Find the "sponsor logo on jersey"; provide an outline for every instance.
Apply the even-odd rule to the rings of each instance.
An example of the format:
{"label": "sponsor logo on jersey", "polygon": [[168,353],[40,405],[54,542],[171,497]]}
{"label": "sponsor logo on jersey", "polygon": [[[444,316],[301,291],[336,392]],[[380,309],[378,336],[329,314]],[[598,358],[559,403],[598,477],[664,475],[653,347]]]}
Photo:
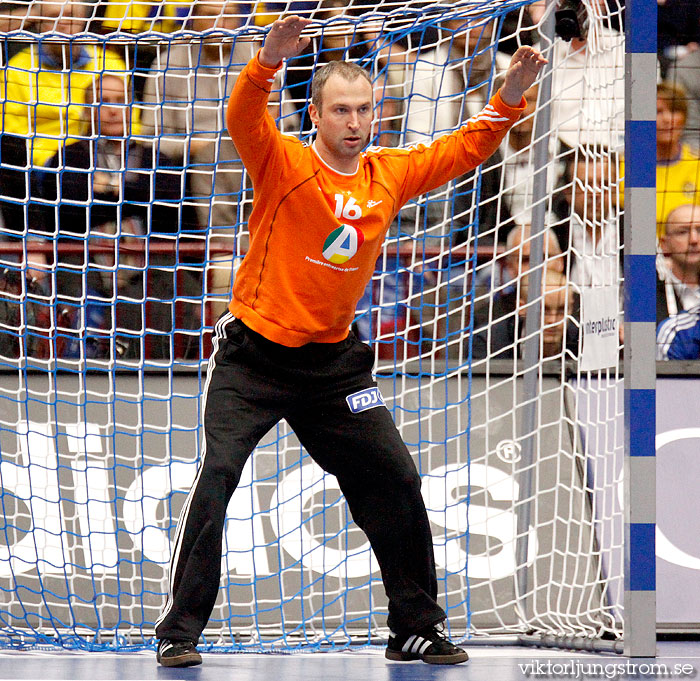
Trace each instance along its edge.
{"label": "sponsor logo on jersey", "polygon": [[360,229],[354,226],[346,224],[342,224],[329,235],[324,243],[322,253],[323,257],[328,261],[335,264],[341,264],[347,261],[355,255],[362,244],[364,240],[364,234]]}
{"label": "sponsor logo on jersey", "polygon": [[386,406],[378,387],[372,387],[346,396],[346,400],[352,413],[357,413],[377,407]]}
{"label": "sponsor logo on jersey", "polygon": [[382,200],[376,201],[371,199],[367,201],[367,208],[371,208],[382,203]]}
{"label": "sponsor logo on jersey", "polygon": [[695,193],[699,190],[695,183],[691,182],[686,182],[684,185],[682,190],[685,197],[692,199]]}

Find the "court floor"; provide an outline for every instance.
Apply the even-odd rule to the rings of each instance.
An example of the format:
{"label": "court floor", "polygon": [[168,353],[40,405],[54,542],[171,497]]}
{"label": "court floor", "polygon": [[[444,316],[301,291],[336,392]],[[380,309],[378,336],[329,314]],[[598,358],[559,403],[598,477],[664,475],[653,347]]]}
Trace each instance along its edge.
{"label": "court floor", "polygon": [[22,651],[0,650],[0,679],[56,681],[135,681],[139,680],[190,681],[515,681],[538,679],[627,679],[696,678],[700,667],[700,642],[696,641],[659,641],[656,659],[630,658],[614,654],[578,653],[556,650],[513,647],[469,647],[471,660],[464,664],[447,667],[428,665],[421,662],[398,663],[386,661],[380,648],[333,652],[294,654],[203,654],[204,663],[200,666],[183,669],[169,669],[157,666],[153,652],[97,653],[79,653],[64,651]]}

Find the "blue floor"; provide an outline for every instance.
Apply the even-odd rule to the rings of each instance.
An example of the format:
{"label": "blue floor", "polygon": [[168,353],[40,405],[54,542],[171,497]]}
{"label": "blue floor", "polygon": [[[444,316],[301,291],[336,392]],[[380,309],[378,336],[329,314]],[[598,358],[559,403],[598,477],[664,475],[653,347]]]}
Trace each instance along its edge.
{"label": "blue floor", "polygon": [[420,662],[396,663],[385,660],[381,649],[340,652],[285,655],[279,654],[205,654],[203,665],[186,669],[168,669],[158,666],[152,653],[86,653],[0,650],[0,679],[59,681],[133,681],[137,680],[198,681],[443,681],[519,681],[537,679],[670,679],[697,678],[700,667],[700,642],[694,641],[658,642],[657,659],[629,659],[619,655],[582,653],[514,647],[477,647],[469,649],[470,662],[452,667],[431,666]]}

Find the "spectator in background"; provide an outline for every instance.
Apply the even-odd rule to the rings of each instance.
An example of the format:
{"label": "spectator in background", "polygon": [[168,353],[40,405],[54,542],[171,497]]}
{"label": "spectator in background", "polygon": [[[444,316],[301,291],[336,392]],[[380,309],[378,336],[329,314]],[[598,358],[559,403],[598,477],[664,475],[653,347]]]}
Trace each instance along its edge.
{"label": "spectator in background", "polygon": [[537,33],[534,27],[534,23],[531,10],[531,6],[525,6],[510,12],[504,16],[501,29],[498,50],[512,56],[521,44],[535,46],[537,39]]}
{"label": "spectator in background", "polygon": [[[27,243],[26,260],[20,264],[20,253],[25,250],[24,245],[14,237],[7,236],[8,232],[21,232],[24,225],[28,224],[28,204],[0,200],[0,242],[17,242],[17,253],[7,253],[0,256],[0,290],[4,293],[0,302],[0,315],[3,331],[0,335],[0,357],[5,359],[32,358],[46,359],[51,355],[47,337],[37,331],[49,328],[50,320],[46,300],[50,293],[47,289],[48,278],[46,253],[32,249],[33,243]],[[25,139],[3,134],[0,138],[0,192],[4,197],[27,198],[26,186],[29,164]],[[0,2],[0,35],[20,30],[28,31],[32,29],[29,0],[15,0],[8,2]],[[16,39],[0,37],[0,67],[4,69],[8,61],[24,48],[27,44]],[[21,328],[32,328],[34,333],[21,334]],[[7,227],[4,221],[7,214]]]}
{"label": "spectator in background", "polygon": [[[534,139],[535,113],[537,108],[538,86],[536,85],[526,93],[527,105],[522,117],[509,132],[501,146],[503,165],[500,174],[500,199],[505,202],[514,224],[520,225],[529,223],[533,206],[533,183],[536,169]],[[551,137],[549,148],[549,166],[547,170],[547,191],[551,195],[558,182],[561,169],[551,161],[559,154],[559,144],[555,137]],[[505,225],[502,229],[507,230],[509,225]]]}
{"label": "spectator in background", "polygon": [[663,233],[659,238],[659,255],[657,259],[657,286],[656,291],[657,313],[657,323],[686,310],[700,306],[700,204],[684,204],[672,210],[668,215]]}
{"label": "spectator in background", "polygon": [[184,192],[182,166],[152,143],[145,143],[131,136],[131,104],[129,79],[107,73],[88,86],[84,111],[90,134],[77,142],[63,146],[47,162],[39,177],[39,193],[42,199],[43,231],[64,236],[84,237],[107,223],[119,223],[127,218],[141,224],[139,231],[152,235],[178,234],[182,224],[191,224],[193,218],[183,215],[187,211],[181,204]]}
{"label": "spectator in background", "polygon": [[[513,227],[507,236],[504,253],[497,256],[489,266],[476,269],[476,294],[494,292],[496,298],[513,292],[516,288],[518,278],[529,270],[530,256],[533,237],[530,224],[524,224]],[[543,237],[543,260],[548,268],[556,271],[563,272],[565,268],[565,257],[562,253],[557,237],[552,229],[546,227]]]}
{"label": "spectator in background", "polygon": [[[683,142],[688,112],[688,100],[685,91],[679,86],[669,81],[657,85],[656,157],[657,223],[657,236],[661,237],[670,213],[679,206],[689,203],[700,203],[700,158],[694,153],[689,145]],[[624,187],[620,186],[620,200],[623,205]],[[620,160],[621,175],[624,175],[624,159]]]}
{"label": "spectator in background", "polygon": [[[143,135],[154,137],[156,146],[185,166],[190,190],[193,195],[198,228],[207,232],[207,243],[211,252],[207,259],[207,279],[209,292],[220,296],[220,300],[212,305],[215,318],[225,309],[230,294],[233,258],[241,254],[234,241],[236,234],[235,226],[244,221],[242,206],[245,192],[243,169],[238,153],[225,129],[224,116],[225,104],[242,69],[260,47],[258,43],[247,41],[222,40],[221,34],[206,39],[166,45],[151,64],[144,89]],[[212,0],[194,3],[188,28],[198,33],[220,29],[224,31],[237,29],[244,21],[240,3]],[[278,97],[271,97],[270,113],[278,119],[282,113]],[[282,123],[290,127],[294,124],[282,118]],[[220,249],[225,256],[218,255]]]}
{"label": "spectator in background", "polygon": [[[130,84],[128,79],[106,73],[88,88],[85,111],[91,133],[89,137],[61,148],[48,162],[38,181],[44,230],[55,234],[66,243],[82,243],[87,236],[90,248],[88,264],[80,256],[64,257],[56,275],[56,287],[61,317],[56,324],[71,331],[86,329],[84,350],[80,351],[82,337],[66,346],[64,356],[131,358],[141,356],[146,328],[151,335],[151,357],[165,358],[170,356],[170,332],[173,328],[173,301],[177,293],[175,264],[171,255],[154,253],[159,236],[173,245],[185,212],[181,204],[183,189],[182,168],[155,147],[130,137]],[[180,288],[195,296],[199,288],[195,279],[185,271],[179,274]],[[146,319],[144,302],[148,290],[154,299]],[[115,336],[115,327],[132,331],[130,335]],[[109,305],[119,298],[114,319]],[[184,324],[194,329],[191,313]],[[137,246],[136,252],[122,249]]]}
{"label": "spectator in background", "polygon": [[[0,34],[8,33],[22,29],[26,31],[31,29],[32,21],[29,13],[30,7],[30,0],[16,0],[8,2],[0,2]],[[24,47],[23,43],[17,40],[8,40],[3,37],[0,41],[0,67],[4,67],[11,58]]]}
{"label": "spectator in background", "polygon": [[110,32],[117,31],[127,33],[138,33],[155,31],[169,33],[180,29],[196,3],[188,0],[159,0],[155,2],[140,2],[136,0],[104,0],[99,3],[99,24],[102,32]]}
{"label": "spectator in background", "polygon": [[[96,75],[112,71],[125,73],[124,60],[99,44],[86,44],[78,42],[51,42],[41,38],[36,45],[32,44],[14,56],[0,74],[0,88],[4,96],[2,104],[2,133],[20,136],[26,140],[31,151],[33,166],[41,166],[64,144],[79,139],[84,133],[83,109],[86,88]],[[38,3],[35,7],[37,30],[41,33],[60,33],[74,35],[84,30],[86,23],[85,3],[71,1],[67,2]]]}
{"label": "spectator in background", "polygon": [[[534,304],[539,306],[541,331],[541,354],[544,359],[567,353],[571,359],[578,357],[578,329],[574,322],[578,314],[578,302],[573,290],[563,273],[550,268],[544,268],[542,279],[542,295]],[[500,301],[498,317],[494,313],[492,322],[472,337],[472,355],[474,359],[518,359],[521,355],[525,324],[528,311],[528,293],[530,277],[526,275],[519,280],[519,288]]]}
{"label": "spectator in background", "polygon": [[434,50],[422,53],[415,65],[415,75],[407,123],[407,131],[411,142],[429,142],[434,137],[458,127],[462,122],[480,111],[484,101],[488,101],[489,87],[493,75],[503,74],[509,65],[509,58],[504,53],[498,52],[495,40],[496,20],[485,18],[451,19],[443,22],[441,38]]}
{"label": "spectator in background", "polygon": [[[63,42],[50,42],[40,39],[38,44],[31,44],[13,56],[0,74],[1,109],[0,138],[1,142],[0,177],[3,199],[0,204],[6,236],[14,232],[18,237],[36,232],[30,200],[30,187],[34,185],[33,168],[41,167],[62,145],[80,138],[85,129],[83,113],[85,90],[96,74],[106,71],[124,72],[124,62],[120,57],[104,49],[101,45]],[[33,20],[39,33],[62,33],[73,35],[85,29],[85,4],[77,2],[51,2],[35,4]]]}
{"label": "spectator in background", "polygon": [[692,50],[671,64],[665,81],[672,86],[684,90],[686,95],[687,112],[682,141],[688,145],[694,154],[700,154],[700,50]]}
{"label": "spectator in background", "polygon": [[[145,356],[145,326],[150,324],[146,322],[145,285],[146,241],[142,226],[137,220],[126,218],[118,225],[112,221],[101,225],[88,240],[90,263],[82,276],[84,287],[78,300],[66,300],[61,292],[57,295],[59,314],[58,326],[63,327],[56,354],[62,359],[98,359],[133,360]],[[162,315],[155,314],[155,327],[148,328],[149,336],[164,345],[165,337],[156,332],[169,330],[163,304],[154,303]],[[168,356],[167,349],[163,346],[153,354],[160,359]],[[153,322],[154,315],[150,314],[148,322]]]}
{"label": "spectator in background", "polygon": [[567,264],[570,280],[578,286],[594,286],[617,285],[621,279],[622,222],[618,202],[618,193],[616,156],[603,147],[580,147],[567,154],[565,167],[558,196],[554,203],[554,209],[558,222],[552,225],[564,253],[570,253]]}
{"label": "spectator in background", "polygon": [[680,312],[676,316],[671,316],[660,323],[657,328],[656,347],[656,360],[695,360],[700,359],[700,305],[686,311]]}
{"label": "spectator in background", "polygon": [[[614,151],[621,149],[624,141],[625,63],[624,35],[618,31],[589,21],[589,33],[585,39],[573,38],[569,43],[557,37],[554,43],[551,56],[553,84],[552,92],[557,93],[553,101],[551,126],[560,140],[568,147],[572,149],[581,145],[600,145]],[[590,4],[586,3],[588,11],[605,20],[610,14],[606,0],[593,0]],[[595,78],[590,77],[590,73],[597,74]],[[553,11],[557,3],[551,3]]]}
{"label": "spectator in background", "polygon": [[[395,248],[389,248],[386,258],[382,255],[378,258],[375,271],[356,307],[356,318],[353,324],[353,330],[359,339],[370,343],[384,335],[404,331],[409,315],[405,302],[410,286],[411,290],[421,290],[423,281],[421,273],[405,267]],[[378,79],[374,84],[375,114],[375,126],[376,136],[373,143],[377,146],[394,147],[398,145],[400,134],[400,104],[398,98],[392,98],[385,83]],[[397,219],[388,230],[392,237],[397,235]]]}
{"label": "spectator in background", "polygon": [[401,140],[402,128],[402,116],[403,106],[397,86],[393,84],[387,73],[387,78],[378,77],[374,83],[375,111],[375,128],[376,136],[371,143],[377,146],[392,147],[398,146]]}
{"label": "spectator in background", "polygon": [[[223,108],[239,73],[259,46],[253,42],[225,41],[218,36],[205,40],[198,40],[188,43],[173,43],[165,46],[150,66],[150,73],[144,89],[144,111],[142,117],[142,133],[154,137],[158,148],[187,167],[191,191],[201,199],[197,202],[198,224],[202,227],[231,227],[239,221],[238,202],[241,197],[243,169],[234,146],[224,131]],[[194,5],[189,28],[197,33],[214,29],[233,30],[241,24],[238,2],[200,1]]]}
{"label": "spectator in background", "polygon": [[[529,224],[515,226],[508,234],[505,252],[496,258],[492,265],[483,269],[477,268],[475,285],[476,303],[474,315],[474,328],[473,355],[476,359],[486,357],[490,346],[488,342],[489,334],[487,327],[494,324],[501,325],[497,334],[504,332],[512,339],[509,318],[515,318],[521,294],[520,288],[530,269],[530,257],[533,238]],[[550,229],[545,229],[543,236],[543,265],[545,269],[560,273],[564,271],[565,260],[554,232]]]}
{"label": "spectator in background", "polygon": [[29,11],[32,3],[31,0],[11,0],[0,2],[0,33],[6,33],[22,29],[26,30],[29,26]]}
{"label": "spectator in background", "polygon": [[657,113],[656,136],[657,160],[657,224],[663,229],[670,212],[680,205],[692,202],[700,203],[700,159],[683,140],[688,110],[686,93],[679,87],[666,82],[657,86]]}
{"label": "spectator in background", "polygon": [[[506,72],[510,56],[498,51],[496,38],[496,20],[485,17],[473,17],[468,19],[452,19],[443,23],[440,39],[435,49],[415,55],[414,75],[406,106],[406,140],[410,143],[427,143],[444,132],[457,128],[485,105],[492,93],[490,85],[494,75]],[[501,167],[502,157],[500,151],[492,155],[478,171],[470,173],[431,193],[424,204],[428,222],[426,233],[437,235],[449,229],[457,230],[456,243],[466,240],[465,228],[475,221],[477,182],[481,178],[479,201],[479,232],[481,240],[504,240],[508,227],[502,229],[498,236],[494,234],[495,226],[509,222],[510,216],[503,206],[499,206],[500,178],[495,168]]]}
{"label": "spectator in background", "polygon": [[[23,139],[4,134],[0,138],[0,184],[3,196],[22,196],[25,182],[25,172],[17,172],[28,167],[26,144]],[[0,34],[8,33],[22,29],[29,30],[32,24],[32,19],[30,15],[30,0],[22,2],[13,1],[5,2],[0,2]],[[4,68],[9,60],[27,45],[24,43],[2,37],[0,41],[0,67]],[[21,209],[18,220],[16,212],[8,222],[18,224],[25,224],[26,220],[21,219]],[[0,203],[0,229],[4,229],[3,207]],[[12,213],[13,210],[11,206],[4,209]],[[14,166],[17,170],[13,171],[6,166]]]}
{"label": "spectator in background", "polygon": [[690,310],[682,312],[661,322],[657,329],[657,360],[695,360],[700,359],[700,307],[695,307]]}
{"label": "spectator in background", "polygon": [[318,7],[318,0],[289,0],[282,2],[273,0],[269,1],[263,1],[259,0],[254,4],[255,12],[254,20],[256,25],[261,26],[266,26],[272,23],[284,14],[296,14],[300,16],[310,16]]}
{"label": "spectator in background", "polygon": [[[199,3],[188,0],[157,0],[142,2],[135,0],[98,0],[95,4],[95,15],[90,24],[90,30],[100,34],[119,33],[134,34],[154,32],[169,33],[182,30],[191,14]],[[129,67],[133,74],[132,86],[134,94],[134,100],[138,102],[142,99],[144,85],[149,75],[149,68],[159,50],[157,44],[149,40],[140,40],[126,45]]]}
{"label": "spectator in background", "polygon": [[[532,189],[535,167],[533,155],[534,154],[533,137],[538,91],[538,86],[534,85],[526,94],[527,106],[521,118],[509,132],[501,146],[501,152],[503,159],[503,167],[501,175],[502,198],[508,202],[510,215],[517,224],[524,224],[530,220],[532,207]],[[547,180],[553,186],[557,178],[552,178],[552,173],[548,171]]]}

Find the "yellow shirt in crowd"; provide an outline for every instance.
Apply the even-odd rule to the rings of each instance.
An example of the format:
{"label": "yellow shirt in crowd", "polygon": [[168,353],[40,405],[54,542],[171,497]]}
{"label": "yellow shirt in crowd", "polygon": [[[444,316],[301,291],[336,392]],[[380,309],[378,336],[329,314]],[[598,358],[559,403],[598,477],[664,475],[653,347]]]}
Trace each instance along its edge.
{"label": "yellow shirt in crowd", "polygon": [[677,160],[666,163],[657,163],[656,171],[657,191],[657,225],[663,226],[670,212],[681,205],[689,203],[700,203],[700,160],[687,145],[683,145],[680,156]]}
{"label": "yellow shirt in crowd", "polygon": [[[680,205],[691,203],[700,203],[700,158],[695,155],[687,145],[683,145],[679,158],[670,162],[656,162],[656,177],[657,209],[656,214],[657,236],[663,236],[665,222],[670,212]],[[624,183],[620,184],[620,203],[624,206]],[[624,178],[624,162],[620,160],[620,173]]]}
{"label": "yellow shirt in crowd", "polygon": [[83,113],[87,89],[98,74],[109,72],[116,72],[123,76],[126,70],[125,62],[120,56],[98,45],[86,45],[82,47],[80,58],[74,61],[70,70],[59,67],[49,58],[41,56],[37,46],[33,45],[15,55],[0,74],[0,100],[2,104],[2,133],[27,137],[35,166],[43,166],[65,142],[74,141],[85,133],[86,123]]}
{"label": "yellow shirt in crowd", "polygon": [[129,32],[134,34],[152,31],[168,33],[181,29],[184,21],[192,11],[193,0],[166,0],[157,3],[149,2],[135,2],[131,0],[111,0],[106,4],[102,24],[103,28],[113,31]]}

